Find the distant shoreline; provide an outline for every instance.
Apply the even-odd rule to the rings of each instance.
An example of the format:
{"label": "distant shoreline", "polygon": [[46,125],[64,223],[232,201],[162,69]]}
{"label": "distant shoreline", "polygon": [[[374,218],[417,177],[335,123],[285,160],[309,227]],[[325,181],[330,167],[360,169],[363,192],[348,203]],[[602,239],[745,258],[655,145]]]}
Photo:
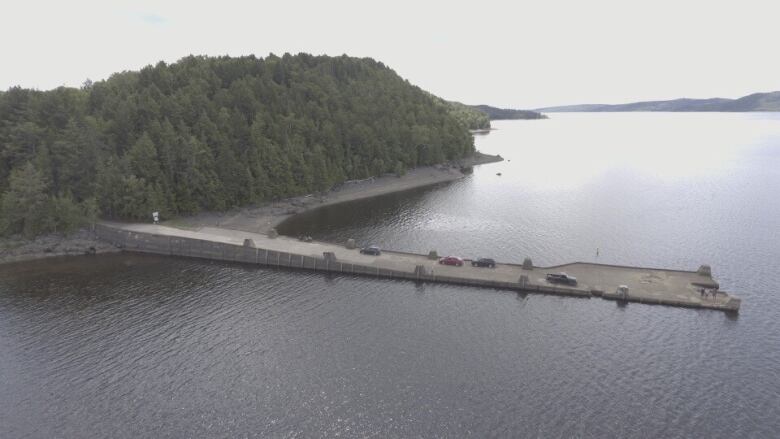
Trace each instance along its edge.
{"label": "distant shoreline", "polygon": [[756,93],[736,99],[717,98],[701,99],[684,98],[671,100],[634,102],[622,104],[581,104],[546,107],[535,110],[541,112],[775,112],[780,111],[780,91],[764,93]]}

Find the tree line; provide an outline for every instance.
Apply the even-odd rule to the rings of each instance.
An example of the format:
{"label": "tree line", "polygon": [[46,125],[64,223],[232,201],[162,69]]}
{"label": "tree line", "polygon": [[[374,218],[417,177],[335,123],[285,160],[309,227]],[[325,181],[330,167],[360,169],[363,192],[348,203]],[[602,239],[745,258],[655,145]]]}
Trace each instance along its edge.
{"label": "tree line", "polygon": [[448,112],[462,124],[471,130],[490,129],[491,127],[490,118],[489,114],[474,107],[455,101],[446,101],[440,98],[440,102],[448,108]]}
{"label": "tree line", "polygon": [[547,116],[536,111],[528,110],[506,109],[494,107],[486,105],[475,105],[470,107],[481,112],[482,112],[488,116],[490,120],[504,120],[527,119],[546,119]]}
{"label": "tree line", "polygon": [[475,151],[466,123],[456,117],[434,97],[405,80],[380,62],[364,58],[316,56],[305,54],[277,56],[272,54],[265,58],[189,56],[169,65],[163,62],[135,71],[118,73],[103,81],[86,83],[80,88],[61,87],[47,92],[13,87],[0,95],[0,235],[22,233],[29,237],[48,232],[69,230],[93,218],[147,219],[153,210],[165,217],[190,214],[203,210],[216,211],[281,198],[326,190],[342,181],[390,173],[403,174],[407,169],[463,157]]}

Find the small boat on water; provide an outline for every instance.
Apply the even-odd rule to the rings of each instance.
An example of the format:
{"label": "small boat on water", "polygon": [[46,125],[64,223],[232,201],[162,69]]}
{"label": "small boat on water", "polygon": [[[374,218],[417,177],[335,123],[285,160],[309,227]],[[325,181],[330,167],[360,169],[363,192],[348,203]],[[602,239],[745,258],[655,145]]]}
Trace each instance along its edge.
{"label": "small boat on water", "polygon": [[499,172],[495,174],[498,176],[501,176],[503,174]]}

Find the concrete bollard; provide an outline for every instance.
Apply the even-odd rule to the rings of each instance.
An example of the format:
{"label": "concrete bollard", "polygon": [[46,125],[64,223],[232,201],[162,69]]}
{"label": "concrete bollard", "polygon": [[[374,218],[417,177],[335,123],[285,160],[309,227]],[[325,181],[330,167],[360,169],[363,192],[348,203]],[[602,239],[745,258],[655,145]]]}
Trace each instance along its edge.
{"label": "concrete bollard", "polygon": [[702,265],[698,268],[697,272],[699,275],[706,276],[711,276],[711,267],[708,265]]}
{"label": "concrete bollard", "polygon": [[729,297],[727,301],[724,306],[725,309],[736,312],[740,310],[739,309],[741,304],[741,299],[733,297]]}
{"label": "concrete bollard", "polygon": [[439,257],[438,254],[436,250],[431,250],[428,255],[428,259],[432,260],[436,260],[440,258]]}
{"label": "concrete bollard", "polygon": [[246,247],[252,248],[256,248],[255,241],[254,243],[253,239],[247,238],[244,241],[243,246]]}
{"label": "concrete bollard", "polygon": [[278,233],[275,228],[272,228],[268,233],[268,237],[272,239],[276,238],[278,237]]}
{"label": "concrete bollard", "polygon": [[355,240],[350,238],[351,239],[347,239],[345,246],[348,249],[354,249],[356,248],[356,244]]}
{"label": "concrete bollard", "polygon": [[532,261],[530,257],[526,257],[523,262],[522,267],[523,270],[533,270],[533,265]]}
{"label": "concrete bollard", "polygon": [[629,287],[625,285],[621,285],[617,288],[616,293],[615,293],[618,299],[627,300],[629,295]]}

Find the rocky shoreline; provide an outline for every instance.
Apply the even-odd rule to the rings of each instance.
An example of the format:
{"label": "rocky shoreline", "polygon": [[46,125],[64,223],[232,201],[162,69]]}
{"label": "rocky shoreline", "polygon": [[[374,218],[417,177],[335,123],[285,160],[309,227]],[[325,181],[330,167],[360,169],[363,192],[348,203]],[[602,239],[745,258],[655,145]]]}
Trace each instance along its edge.
{"label": "rocky shoreline", "polygon": [[17,236],[0,240],[0,264],[19,262],[52,257],[109,253],[120,251],[120,249],[98,238],[90,229],[84,228],[68,234],[51,234],[40,236],[32,240]]}

